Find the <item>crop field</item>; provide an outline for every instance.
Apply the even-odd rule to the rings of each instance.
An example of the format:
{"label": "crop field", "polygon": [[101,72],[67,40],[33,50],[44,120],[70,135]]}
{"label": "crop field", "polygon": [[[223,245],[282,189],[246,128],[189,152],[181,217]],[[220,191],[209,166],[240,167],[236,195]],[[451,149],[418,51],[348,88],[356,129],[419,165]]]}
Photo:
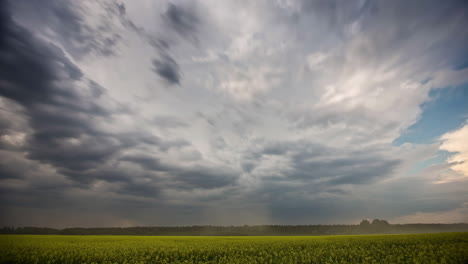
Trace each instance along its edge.
{"label": "crop field", "polygon": [[167,236],[163,237],[147,236],[72,236],[22,235],[0,235],[0,263],[125,263],[272,263],[431,263],[468,263],[468,233],[444,233],[442,234],[393,235],[335,236],[331,236],[239,237],[189,237]]}

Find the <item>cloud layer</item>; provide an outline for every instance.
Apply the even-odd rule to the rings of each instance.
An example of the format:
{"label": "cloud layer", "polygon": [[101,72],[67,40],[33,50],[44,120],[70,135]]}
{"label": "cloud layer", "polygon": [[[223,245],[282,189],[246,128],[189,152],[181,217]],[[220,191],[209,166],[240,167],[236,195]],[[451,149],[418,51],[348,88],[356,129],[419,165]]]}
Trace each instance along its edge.
{"label": "cloud layer", "polygon": [[[354,2],[300,1],[219,2],[163,1],[45,1],[21,1],[1,1],[0,46],[0,224],[58,226],[171,225],[186,224],[351,223],[370,217],[394,219],[456,210],[456,220],[467,211],[459,209],[466,201],[466,126],[441,136],[442,144],[415,145],[410,142],[397,147],[393,142],[421,117],[421,104],[430,100],[429,91],[466,85],[468,81],[466,64],[468,39],[468,10],[462,1],[414,1],[358,1]],[[446,163],[431,166],[416,174],[409,173],[415,165],[433,157],[439,149],[455,153]],[[76,216],[75,211],[83,212],[83,217]]]}

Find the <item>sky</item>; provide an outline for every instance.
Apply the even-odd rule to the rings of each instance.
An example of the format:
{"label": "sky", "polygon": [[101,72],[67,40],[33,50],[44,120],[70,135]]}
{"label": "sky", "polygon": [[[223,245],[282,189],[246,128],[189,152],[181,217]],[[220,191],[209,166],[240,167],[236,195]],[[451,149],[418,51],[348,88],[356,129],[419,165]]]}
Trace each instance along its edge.
{"label": "sky", "polygon": [[468,223],[468,39],[468,6],[466,1],[416,0],[412,1],[266,0],[251,1],[127,0],[0,0],[0,226],[91,227],[135,226],[299,224],[357,224],[363,219],[385,219],[391,223]]}

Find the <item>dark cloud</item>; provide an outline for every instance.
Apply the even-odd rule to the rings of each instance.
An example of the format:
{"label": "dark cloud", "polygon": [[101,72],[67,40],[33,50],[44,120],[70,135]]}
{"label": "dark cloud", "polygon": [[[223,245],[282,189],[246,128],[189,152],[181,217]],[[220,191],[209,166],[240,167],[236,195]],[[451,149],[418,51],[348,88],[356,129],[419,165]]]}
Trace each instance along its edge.
{"label": "dark cloud", "polygon": [[[122,111],[106,97],[105,89],[85,77],[79,68],[68,59],[60,48],[51,43],[46,43],[15,22],[6,8],[2,8],[4,22],[1,29],[2,48],[0,52],[0,95],[21,106],[27,118],[31,131],[28,136],[22,150],[28,153],[27,157],[53,166],[60,172],[78,182],[90,182],[94,180],[87,173],[98,168],[117,155],[121,150],[141,144],[154,144],[164,152],[173,147],[180,147],[189,143],[180,140],[172,141],[165,141],[155,136],[138,133],[117,134],[98,129],[95,123],[111,121],[113,114]],[[9,131],[12,135],[24,131]]]}
{"label": "dark cloud", "polygon": [[[244,154],[241,160],[241,165],[245,171],[255,176],[260,183],[257,188],[245,195],[244,199],[266,205],[273,218],[281,223],[294,224],[320,223],[332,221],[341,222],[340,217],[348,219],[355,217],[359,219],[366,210],[365,205],[347,199],[353,199],[353,193],[347,190],[357,188],[366,188],[391,176],[400,165],[402,161],[394,157],[386,157],[379,154],[375,149],[349,150],[332,147],[303,140],[296,141],[258,142],[256,150]],[[280,158],[287,161],[282,167],[265,161],[271,158]],[[273,166],[272,170],[261,171],[266,167]]]}
{"label": "dark cloud", "polygon": [[[65,168],[79,170],[98,164],[104,160],[115,151],[114,144],[98,133],[93,124],[93,119],[108,118],[110,113],[93,98],[102,94],[101,88],[94,83],[84,78],[82,73],[64,54],[61,49],[50,43],[45,43],[34,36],[28,31],[15,23],[10,18],[2,35],[5,40],[1,53],[0,68],[1,74],[0,95],[10,99],[24,107],[29,117],[31,126],[34,132],[28,140],[28,149],[30,158],[48,162],[54,165]],[[88,91],[87,95],[79,85],[88,85],[84,89]]]}
{"label": "dark cloud", "polygon": [[[262,163],[264,156],[280,156],[287,157],[289,166],[279,173],[281,177],[273,175],[263,175],[262,177],[268,181],[299,181],[305,183],[319,181],[321,187],[348,184],[368,184],[380,179],[387,177],[397,168],[401,161],[397,159],[391,159],[376,155],[374,151],[348,151],[302,141],[295,142],[279,142],[265,143],[261,149],[251,153],[247,153],[241,163],[244,171],[251,172]],[[279,172],[282,168],[277,169]]]}
{"label": "dark cloud", "polygon": [[122,158],[122,160],[132,162],[139,165],[146,170],[158,172],[163,172],[170,176],[170,181],[168,184],[169,187],[177,189],[182,189],[203,188],[207,189],[223,187],[235,184],[239,177],[239,172],[236,171],[229,168],[224,168],[220,167],[212,168],[200,165],[188,165],[176,164],[174,165],[162,163],[159,159],[149,156],[139,155],[137,156],[127,156]]}
{"label": "dark cloud", "polygon": [[119,3],[121,4],[117,4],[117,6],[119,13],[121,16],[125,16],[126,14],[126,8],[124,3]]}
{"label": "dark cloud", "polygon": [[[148,198],[152,199],[160,197],[161,189],[157,182],[151,184],[145,183],[131,182],[127,182],[118,192],[122,194],[128,195],[132,195],[137,197]],[[142,204],[152,204],[147,202],[145,203]]]}
{"label": "dark cloud", "polygon": [[194,42],[198,42],[196,32],[197,34],[198,27],[200,23],[200,20],[196,14],[193,9],[186,8],[182,6],[177,6],[174,4],[170,3],[166,12],[162,16],[164,20],[171,29],[178,33],[181,37],[186,38]]}
{"label": "dark cloud", "polygon": [[171,46],[177,44],[171,36],[173,32],[177,33],[182,38],[194,44],[198,43],[197,33],[200,22],[198,15],[194,10],[194,8],[188,8],[170,3],[167,10],[162,16],[167,32],[163,33],[163,35],[158,38],[158,41],[152,41],[153,46],[157,47],[159,54],[159,58],[155,58],[153,61],[154,72],[156,73],[170,84],[180,84],[181,78],[180,68],[176,60],[170,55],[168,51]]}
{"label": "dark cloud", "polygon": [[99,16],[100,22],[97,26],[91,26],[87,24],[83,15],[89,12],[85,7],[76,1],[62,0],[28,1],[30,0],[19,0],[17,1],[11,1],[11,5],[17,19],[25,26],[29,29],[42,32],[44,35],[52,37],[67,47],[67,51],[75,58],[80,58],[89,53],[94,52],[105,56],[114,55],[116,47],[121,38],[120,34],[113,30],[112,9],[103,2],[97,3],[103,10],[107,10],[107,15]]}
{"label": "dark cloud", "polygon": [[12,156],[10,152],[2,151],[0,149],[0,179],[15,179],[24,178],[25,176],[25,171],[30,171],[28,170],[35,169],[28,165],[24,164],[21,160],[12,158]]}
{"label": "dark cloud", "polygon": [[156,158],[148,156],[145,156],[141,155],[137,156],[133,155],[135,156],[126,156],[121,158],[121,160],[126,161],[132,162],[139,165],[143,168],[147,170],[156,171],[169,171],[171,168],[166,165],[161,164],[160,160]]}
{"label": "dark cloud", "polygon": [[175,188],[187,189],[200,188],[210,189],[224,187],[230,185],[234,185],[239,177],[239,172],[229,168],[225,168],[219,167],[213,168],[202,166],[195,166],[186,169],[182,168],[175,172],[174,171]]}
{"label": "dark cloud", "polygon": [[329,185],[346,184],[367,184],[372,182],[389,176],[400,163],[400,160],[387,160],[381,157],[364,153],[347,153],[344,158],[337,149],[333,156],[318,157],[314,159],[310,157],[316,153],[306,152],[292,154],[292,166],[295,170],[291,173],[290,177],[303,180],[314,179],[321,179]]}
{"label": "dark cloud", "polygon": [[[191,144],[184,140],[166,140],[159,137],[141,132],[116,133],[100,129],[97,124],[111,121],[114,114],[123,111],[108,99],[105,89],[86,77],[83,73],[65,54],[61,48],[51,43],[47,43],[14,21],[7,8],[2,8],[1,40],[0,61],[0,95],[22,109],[16,115],[27,117],[26,127],[15,127],[9,122],[1,122],[6,134],[11,135],[20,132],[28,132],[23,145],[17,150],[26,156],[19,155],[17,160],[3,159],[10,162],[1,168],[2,179],[24,180],[24,187],[19,190],[3,185],[2,200],[10,206],[32,206],[36,208],[60,208],[71,204],[79,206],[86,195],[82,192],[103,181],[109,186],[107,191],[123,200],[135,197],[143,199],[159,197],[163,186],[174,189],[217,188],[234,184],[239,174],[230,170],[194,165],[186,166],[161,164],[158,158],[147,156],[126,156],[121,153],[125,150],[151,146],[162,152],[186,147]],[[167,57],[163,45],[161,59],[154,62],[155,71],[171,83],[179,83],[180,75],[177,63],[171,57]],[[44,183],[48,180],[42,178],[59,179],[71,179],[72,183],[44,185],[31,184],[31,179],[24,179],[26,174]],[[154,119],[161,127],[179,127],[188,125],[171,117]],[[61,14],[71,18],[71,23],[63,26],[81,33],[81,19],[65,12],[73,10],[66,9]],[[125,161],[141,166],[139,170],[126,167]],[[160,172],[167,173],[165,181],[160,181]],[[76,197],[68,197],[68,192],[77,191]],[[79,35],[62,35],[79,40]],[[12,151],[1,155],[13,156]],[[60,35],[62,29],[54,28]],[[59,3],[54,3],[54,8],[58,8]],[[42,173],[31,173],[35,170]]]}
{"label": "dark cloud", "polygon": [[171,57],[169,55],[165,54],[166,55],[161,56],[161,58],[153,60],[154,72],[156,73],[170,84],[180,84],[180,81],[181,77],[179,71],[180,71],[179,66],[175,60]]}

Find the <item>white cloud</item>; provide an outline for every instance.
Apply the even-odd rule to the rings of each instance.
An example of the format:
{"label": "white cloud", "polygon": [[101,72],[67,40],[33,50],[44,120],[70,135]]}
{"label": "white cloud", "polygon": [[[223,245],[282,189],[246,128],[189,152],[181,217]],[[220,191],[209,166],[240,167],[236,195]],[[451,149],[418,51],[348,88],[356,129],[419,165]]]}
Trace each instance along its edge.
{"label": "white cloud", "polygon": [[307,56],[307,61],[309,69],[313,71],[314,70],[318,70],[322,68],[323,64],[323,62],[327,59],[328,55],[323,53],[315,53]]}
{"label": "white cloud", "polygon": [[452,164],[450,168],[457,173],[463,178],[468,178],[468,121],[464,126],[454,131],[442,135],[440,139],[442,142],[440,149],[443,150],[455,153],[449,157],[447,161]]}
{"label": "white cloud", "polygon": [[225,75],[221,82],[220,87],[222,90],[226,92],[236,100],[241,101],[250,101],[259,96],[266,93],[280,84],[281,76],[281,70],[270,67],[265,66],[261,67],[250,67],[245,70],[237,68],[229,68],[225,71]]}

